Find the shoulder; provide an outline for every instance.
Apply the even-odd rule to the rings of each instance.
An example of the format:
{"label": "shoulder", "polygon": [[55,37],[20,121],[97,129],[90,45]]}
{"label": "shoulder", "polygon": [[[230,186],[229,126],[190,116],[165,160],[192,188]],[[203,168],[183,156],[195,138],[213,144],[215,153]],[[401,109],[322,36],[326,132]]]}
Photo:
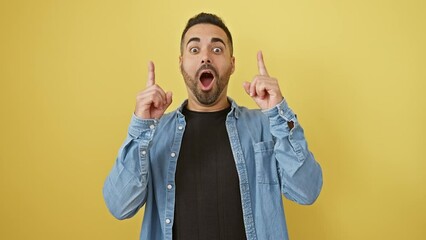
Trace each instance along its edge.
{"label": "shoulder", "polygon": [[241,106],[240,106],[235,110],[238,111],[238,119],[240,120],[249,122],[257,124],[262,123],[262,124],[267,123],[269,123],[268,118],[260,109],[249,109],[245,107]]}
{"label": "shoulder", "polygon": [[159,122],[163,125],[167,125],[171,123],[171,122],[175,122],[173,120],[178,117],[178,112],[179,111],[175,110],[174,111],[166,113],[160,118]]}

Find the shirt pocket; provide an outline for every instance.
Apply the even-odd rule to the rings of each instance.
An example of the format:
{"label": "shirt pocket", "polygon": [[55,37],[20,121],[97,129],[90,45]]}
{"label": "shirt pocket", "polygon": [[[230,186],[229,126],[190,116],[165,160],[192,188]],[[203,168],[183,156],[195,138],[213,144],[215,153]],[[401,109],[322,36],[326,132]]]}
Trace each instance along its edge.
{"label": "shirt pocket", "polygon": [[267,141],[265,142],[260,142],[253,145],[254,148],[255,158],[256,179],[258,183],[265,184],[278,184],[278,174],[275,157],[274,150],[274,141]]}

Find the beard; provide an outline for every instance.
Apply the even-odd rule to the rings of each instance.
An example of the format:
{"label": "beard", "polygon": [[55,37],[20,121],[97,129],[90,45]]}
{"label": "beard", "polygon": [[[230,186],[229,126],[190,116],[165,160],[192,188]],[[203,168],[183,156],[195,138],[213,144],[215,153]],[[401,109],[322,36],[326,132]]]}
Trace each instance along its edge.
{"label": "beard", "polygon": [[[223,76],[220,76],[215,68],[209,64],[207,64],[200,67],[197,71],[194,78],[189,75],[183,68],[181,64],[180,69],[186,85],[188,87],[199,103],[206,106],[210,106],[217,102],[217,101],[224,90],[227,87],[232,70],[231,67],[227,70]],[[214,85],[211,90],[207,91],[202,91],[198,84],[202,84],[199,79],[201,71],[206,69],[210,69],[214,77]]]}

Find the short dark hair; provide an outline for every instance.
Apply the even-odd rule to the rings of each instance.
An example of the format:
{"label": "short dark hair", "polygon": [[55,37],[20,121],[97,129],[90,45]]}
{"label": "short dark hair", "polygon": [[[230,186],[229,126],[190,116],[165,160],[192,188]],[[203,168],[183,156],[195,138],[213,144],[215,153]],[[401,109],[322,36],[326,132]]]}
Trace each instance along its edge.
{"label": "short dark hair", "polygon": [[193,26],[199,24],[211,24],[216,26],[222,29],[226,34],[228,38],[230,45],[230,49],[231,57],[233,54],[233,45],[232,36],[229,30],[221,18],[214,14],[202,12],[188,20],[188,21],[185,28],[182,33],[181,40],[181,55],[183,51],[183,45],[182,47],[184,37],[187,31]]}

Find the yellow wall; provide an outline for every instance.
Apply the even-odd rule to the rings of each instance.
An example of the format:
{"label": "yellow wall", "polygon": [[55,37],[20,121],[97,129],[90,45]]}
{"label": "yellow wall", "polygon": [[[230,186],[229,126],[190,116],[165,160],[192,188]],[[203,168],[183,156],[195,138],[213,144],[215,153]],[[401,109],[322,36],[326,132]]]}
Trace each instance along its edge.
{"label": "yellow wall", "polygon": [[223,17],[234,35],[237,68],[230,84],[230,95],[241,104],[251,107],[255,105],[242,89],[242,83],[256,75],[256,51],[262,48],[269,73],[279,79],[283,92],[305,128],[311,149],[324,169],[324,189],[315,205],[306,207],[285,200],[290,236],[297,240],[414,239],[426,239],[426,161],[425,148],[426,100],[425,96],[426,66],[426,3],[422,0],[328,0],[224,1],[109,1],[93,0],[61,1],[1,0],[0,5],[0,107],[1,111],[0,126],[0,239],[138,239],[142,213],[127,221],[116,221],[108,212],[103,202],[101,191],[104,180],[114,162],[117,151],[125,136],[137,92],[145,86],[147,72],[146,64],[151,58],[156,64],[158,84],[174,92],[173,110],[185,97],[186,93],[178,68],[179,38],[187,19],[200,11],[214,12]]}

